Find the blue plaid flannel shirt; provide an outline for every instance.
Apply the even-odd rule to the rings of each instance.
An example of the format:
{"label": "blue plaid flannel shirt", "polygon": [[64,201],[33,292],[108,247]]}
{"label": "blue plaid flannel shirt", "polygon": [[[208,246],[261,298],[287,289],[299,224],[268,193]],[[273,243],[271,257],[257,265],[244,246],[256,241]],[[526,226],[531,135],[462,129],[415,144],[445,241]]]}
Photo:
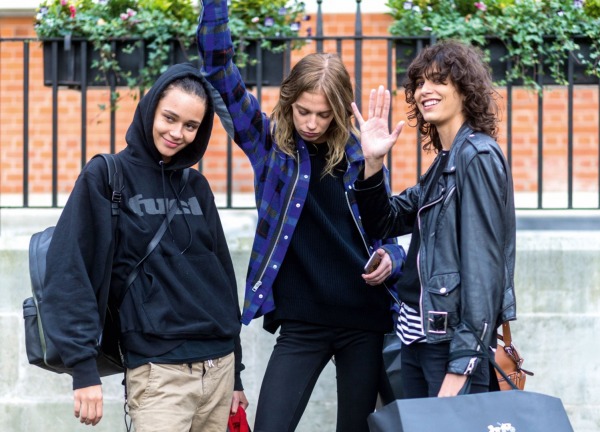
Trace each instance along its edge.
{"label": "blue plaid flannel shirt", "polygon": [[[247,91],[239,71],[232,61],[234,52],[228,25],[227,0],[204,0],[201,9],[197,37],[203,72],[214,88],[215,109],[228,133],[249,158],[255,175],[255,196],[258,214],[258,221],[246,281],[242,323],[246,324],[275,309],[272,286],[285,255],[308,194],[311,165],[307,148],[302,138],[296,137],[297,151],[295,156],[290,156],[279,150],[270,133],[270,119],[261,109],[255,97]],[[360,145],[356,137],[352,136],[345,148],[348,166],[343,178],[349,204],[355,220],[365,242],[365,258],[379,247],[383,247],[392,259],[392,273],[386,282],[389,291],[397,299],[393,285],[400,275],[405,256],[403,248],[393,239],[372,241],[367,236],[361,223],[353,191],[353,185],[361,170],[364,162]]]}

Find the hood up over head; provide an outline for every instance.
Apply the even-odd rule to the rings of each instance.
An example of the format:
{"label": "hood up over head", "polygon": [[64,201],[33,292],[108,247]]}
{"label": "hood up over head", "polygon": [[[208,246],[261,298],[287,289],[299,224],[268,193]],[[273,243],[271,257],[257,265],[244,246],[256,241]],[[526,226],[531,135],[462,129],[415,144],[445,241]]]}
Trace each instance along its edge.
{"label": "hood up over head", "polygon": [[206,113],[193,142],[173,156],[172,160],[163,167],[168,170],[187,168],[199,162],[206,150],[212,131],[214,116],[214,105],[211,95],[211,87],[202,75],[197,67],[190,63],[175,64],[161,75],[140,101],[135,111],[133,120],[126,134],[127,151],[132,157],[135,163],[159,167],[158,163],[162,158],[155,145],[153,138],[153,124],[156,109],[163,91],[175,80],[187,77],[193,77],[199,80],[205,88],[207,96]]}

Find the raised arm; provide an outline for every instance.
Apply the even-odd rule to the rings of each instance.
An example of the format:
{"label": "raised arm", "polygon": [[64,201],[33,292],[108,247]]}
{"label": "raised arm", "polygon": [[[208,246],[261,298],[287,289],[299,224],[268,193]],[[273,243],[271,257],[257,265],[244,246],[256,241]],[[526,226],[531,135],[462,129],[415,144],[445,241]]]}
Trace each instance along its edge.
{"label": "raised arm", "polygon": [[[262,112],[259,103],[253,95],[248,92],[238,69],[233,62],[234,50],[228,23],[228,9],[226,0],[201,0],[200,5],[200,17],[197,32],[198,47],[203,73],[218,94],[213,94],[215,101],[215,110],[227,132],[249,157],[253,166],[260,158],[265,144],[269,138],[269,117]],[[262,116],[262,122],[256,122],[257,116]]]}

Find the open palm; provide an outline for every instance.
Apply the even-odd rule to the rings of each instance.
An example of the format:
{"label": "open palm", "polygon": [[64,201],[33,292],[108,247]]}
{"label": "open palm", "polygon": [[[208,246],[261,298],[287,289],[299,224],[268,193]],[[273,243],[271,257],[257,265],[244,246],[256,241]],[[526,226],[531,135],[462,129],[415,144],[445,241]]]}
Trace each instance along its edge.
{"label": "open palm", "polygon": [[365,159],[383,159],[396,142],[404,125],[403,121],[399,122],[391,133],[389,130],[389,116],[391,96],[389,90],[384,90],[384,86],[380,86],[377,90],[373,89],[370,94],[368,113],[368,120],[364,119],[357,107],[353,102],[352,106],[353,112],[359,124],[361,135],[361,143]]}
{"label": "open palm", "polygon": [[391,133],[389,131],[389,122],[388,120],[390,108],[391,98],[389,90],[384,90],[384,86],[379,86],[378,90],[372,89],[370,95],[368,113],[368,119],[365,121],[355,103],[352,103],[352,108],[355,116],[359,124],[361,135],[361,142],[365,163],[363,175],[365,179],[371,176],[383,168],[384,157],[393,146],[397,140],[404,125],[403,121],[399,122]]}

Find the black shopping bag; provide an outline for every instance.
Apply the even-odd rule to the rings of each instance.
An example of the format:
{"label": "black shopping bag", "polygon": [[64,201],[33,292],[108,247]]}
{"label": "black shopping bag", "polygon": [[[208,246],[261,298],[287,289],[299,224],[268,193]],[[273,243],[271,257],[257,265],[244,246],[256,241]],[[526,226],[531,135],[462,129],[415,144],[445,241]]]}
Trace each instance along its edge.
{"label": "black shopping bag", "polygon": [[400,399],[393,402],[368,416],[368,423],[371,432],[518,432],[574,432],[560,399],[546,395],[527,391],[511,390],[458,396],[445,398]]}

